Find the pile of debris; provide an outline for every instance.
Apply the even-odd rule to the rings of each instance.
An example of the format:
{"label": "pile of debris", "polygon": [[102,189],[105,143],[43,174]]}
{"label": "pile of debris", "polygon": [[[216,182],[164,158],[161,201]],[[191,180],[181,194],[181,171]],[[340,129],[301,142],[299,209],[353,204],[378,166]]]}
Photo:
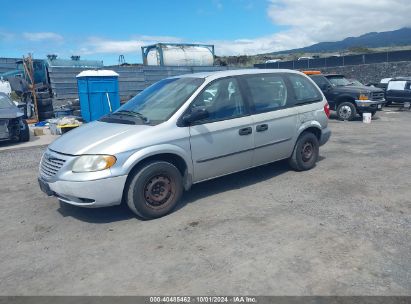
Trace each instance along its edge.
{"label": "pile of debris", "polygon": [[75,117],[71,116],[67,116],[69,117],[63,117],[48,119],[47,121],[43,121],[35,124],[36,129],[41,130],[41,133],[48,133],[43,131],[45,130],[43,129],[48,129],[50,130],[50,134],[55,135],[60,135],[65,133],[69,131],[82,125],[83,122]]}

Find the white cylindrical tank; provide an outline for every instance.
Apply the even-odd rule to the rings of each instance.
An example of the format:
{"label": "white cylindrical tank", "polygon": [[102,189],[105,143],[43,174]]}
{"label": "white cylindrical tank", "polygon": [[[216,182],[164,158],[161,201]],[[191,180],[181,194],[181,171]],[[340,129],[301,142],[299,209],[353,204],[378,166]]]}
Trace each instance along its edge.
{"label": "white cylindrical tank", "polygon": [[162,45],[152,49],[147,53],[147,65],[161,65],[161,56],[159,48],[161,48],[163,55],[163,65],[168,66],[212,66],[214,62],[214,57],[212,53],[209,48],[200,46],[168,45]]}

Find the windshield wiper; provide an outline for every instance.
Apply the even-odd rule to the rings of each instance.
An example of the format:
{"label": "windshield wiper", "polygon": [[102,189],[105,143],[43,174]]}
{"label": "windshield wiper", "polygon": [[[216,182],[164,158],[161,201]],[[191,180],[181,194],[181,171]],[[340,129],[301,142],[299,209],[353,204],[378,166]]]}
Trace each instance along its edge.
{"label": "windshield wiper", "polygon": [[112,115],[117,115],[115,114],[121,115],[125,115],[135,117],[137,117],[144,121],[145,123],[149,124],[150,122],[149,118],[148,118],[141,113],[136,111],[126,110],[122,110],[112,113]]}

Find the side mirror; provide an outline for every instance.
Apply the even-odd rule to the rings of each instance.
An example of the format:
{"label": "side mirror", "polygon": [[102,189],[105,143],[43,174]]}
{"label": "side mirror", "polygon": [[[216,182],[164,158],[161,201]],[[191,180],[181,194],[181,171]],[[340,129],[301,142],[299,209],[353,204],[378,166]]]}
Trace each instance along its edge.
{"label": "side mirror", "polygon": [[183,121],[185,125],[189,125],[197,121],[208,118],[209,117],[209,113],[205,107],[197,107],[193,109],[191,113],[187,114],[183,117]]}

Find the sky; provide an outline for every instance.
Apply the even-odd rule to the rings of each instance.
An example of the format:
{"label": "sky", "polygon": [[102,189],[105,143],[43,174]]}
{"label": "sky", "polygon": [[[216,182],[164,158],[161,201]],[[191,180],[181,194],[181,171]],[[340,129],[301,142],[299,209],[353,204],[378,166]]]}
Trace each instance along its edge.
{"label": "sky", "polygon": [[31,52],[35,58],[44,58],[48,54],[56,54],[61,58],[68,58],[72,55],[80,55],[82,59],[90,59],[103,60],[106,65],[118,63],[118,56],[123,54],[127,63],[142,63],[141,46],[157,43],[197,43],[214,44],[216,55],[251,55],[284,50],[301,47],[324,41],[337,41],[350,36],[356,36],[369,32],[393,30],[411,26],[411,0],[151,0],[99,0],[78,0],[62,1],[40,0],[33,1],[23,0],[18,1],[0,0],[0,57],[21,57]]}

